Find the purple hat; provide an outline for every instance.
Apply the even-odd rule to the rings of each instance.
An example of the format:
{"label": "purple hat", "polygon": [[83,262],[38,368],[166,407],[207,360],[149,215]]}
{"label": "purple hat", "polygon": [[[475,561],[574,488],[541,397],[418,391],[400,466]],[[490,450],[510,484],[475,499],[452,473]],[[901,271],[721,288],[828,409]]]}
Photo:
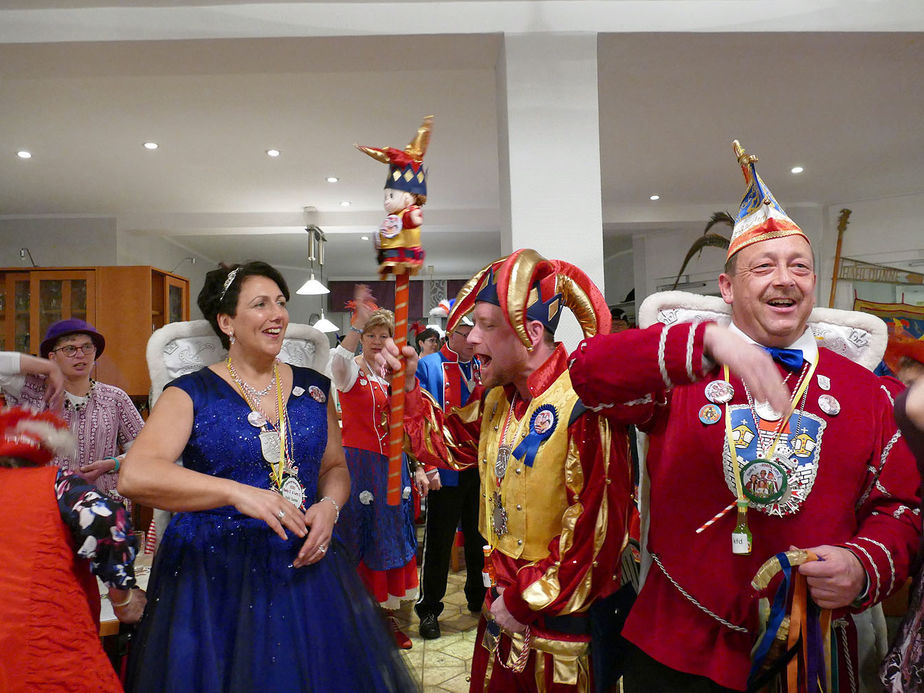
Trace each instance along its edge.
{"label": "purple hat", "polygon": [[48,329],[44,338],[40,345],[40,353],[43,358],[47,358],[59,338],[73,334],[88,334],[96,347],[96,359],[101,355],[105,347],[105,339],[93,326],[85,321],[75,318],[54,322]]}

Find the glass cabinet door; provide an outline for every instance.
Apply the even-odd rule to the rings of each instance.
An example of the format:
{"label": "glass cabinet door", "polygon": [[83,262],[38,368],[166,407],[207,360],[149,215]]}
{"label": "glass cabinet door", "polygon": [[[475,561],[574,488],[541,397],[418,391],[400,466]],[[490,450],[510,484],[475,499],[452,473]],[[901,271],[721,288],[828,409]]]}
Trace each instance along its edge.
{"label": "glass cabinet door", "polygon": [[92,323],[95,317],[94,292],[94,275],[92,271],[35,271],[31,273],[31,282],[27,282],[33,298],[31,328],[32,353],[37,353],[41,341],[50,326],[57,321],[72,318],[78,318]]}
{"label": "glass cabinet door", "polygon": [[46,333],[50,325],[63,319],[65,314],[65,310],[63,302],[63,295],[64,281],[59,279],[40,279],[38,283],[38,338],[41,339]]}
{"label": "glass cabinet door", "polygon": [[165,306],[165,323],[170,323],[188,320],[187,285],[169,276],[165,276],[165,283],[166,297]]}
{"label": "glass cabinet door", "polygon": [[31,300],[30,283],[28,275],[23,275],[14,279],[13,283],[14,333],[14,338],[13,350],[23,353],[31,353],[31,335],[32,329],[30,315]]}

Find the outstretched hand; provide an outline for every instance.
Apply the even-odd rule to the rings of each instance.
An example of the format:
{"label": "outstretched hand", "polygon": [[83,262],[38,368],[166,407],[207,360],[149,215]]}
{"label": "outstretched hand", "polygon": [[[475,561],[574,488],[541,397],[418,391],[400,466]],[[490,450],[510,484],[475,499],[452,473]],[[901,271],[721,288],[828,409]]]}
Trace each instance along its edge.
{"label": "outstretched hand", "polygon": [[704,335],[704,351],[707,356],[720,365],[725,365],[745,383],[755,401],[769,403],[775,411],[785,414],[789,410],[790,402],[789,393],[782,380],[771,356],[762,348],[745,340],[725,327],[712,323],[707,325]]}

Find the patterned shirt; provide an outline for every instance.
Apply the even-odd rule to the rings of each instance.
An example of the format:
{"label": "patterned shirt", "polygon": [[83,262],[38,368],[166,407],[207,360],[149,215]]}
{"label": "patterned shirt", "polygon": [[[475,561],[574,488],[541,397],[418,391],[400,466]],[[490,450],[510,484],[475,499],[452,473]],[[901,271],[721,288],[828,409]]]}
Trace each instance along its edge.
{"label": "patterned shirt", "polygon": [[123,505],[101,493],[97,488],[77,475],[67,473],[59,469],[55,480],[55,493],[62,518],[70,530],[78,556],[89,561],[92,572],[109,587],[125,590],[136,587],[133,564],[138,548],[127,511]]}
{"label": "patterned shirt", "polygon": [[[77,440],[76,455],[55,458],[53,463],[66,471],[77,473],[80,467],[94,461],[116,456],[127,450],[142,428],[143,420],[127,394],[119,388],[91,380],[91,387],[85,404],[75,406],[69,398],[65,398],[64,408],[61,414]],[[16,404],[30,406],[40,410],[47,409],[44,399],[45,379],[34,375],[26,376],[0,376],[0,385],[10,406]],[[99,476],[94,483],[98,488],[117,500],[122,501],[130,508],[130,504],[116,492],[118,473],[108,472]]]}

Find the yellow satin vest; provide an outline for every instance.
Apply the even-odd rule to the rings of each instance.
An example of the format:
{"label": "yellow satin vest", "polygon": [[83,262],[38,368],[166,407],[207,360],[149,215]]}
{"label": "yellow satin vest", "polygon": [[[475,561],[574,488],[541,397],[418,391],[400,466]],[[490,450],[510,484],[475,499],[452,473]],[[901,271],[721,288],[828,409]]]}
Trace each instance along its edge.
{"label": "yellow satin vest", "polygon": [[[568,506],[566,491],[565,467],[568,450],[568,422],[578,398],[572,386],[569,374],[566,369],[546,391],[532,400],[522,419],[511,418],[507,430],[507,445],[514,450],[530,432],[530,425],[534,412],[545,404],[554,406],[557,420],[553,432],[539,447],[532,467],[526,466],[525,458],[515,459],[512,454],[500,486],[501,500],[507,514],[507,534],[500,536],[495,535],[492,519],[495,493],[498,489],[495,464],[510,403],[501,387],[493,388],[485,397],[479,449],[479,464],[482,483],[482,495],[479,516],[480,531],[489,543],[505,555],[530,561],[541,560],[547,556],[549,542],[561,533],[561,519]],[[498,432],[493,435],[483,435],[493,429]]]}

